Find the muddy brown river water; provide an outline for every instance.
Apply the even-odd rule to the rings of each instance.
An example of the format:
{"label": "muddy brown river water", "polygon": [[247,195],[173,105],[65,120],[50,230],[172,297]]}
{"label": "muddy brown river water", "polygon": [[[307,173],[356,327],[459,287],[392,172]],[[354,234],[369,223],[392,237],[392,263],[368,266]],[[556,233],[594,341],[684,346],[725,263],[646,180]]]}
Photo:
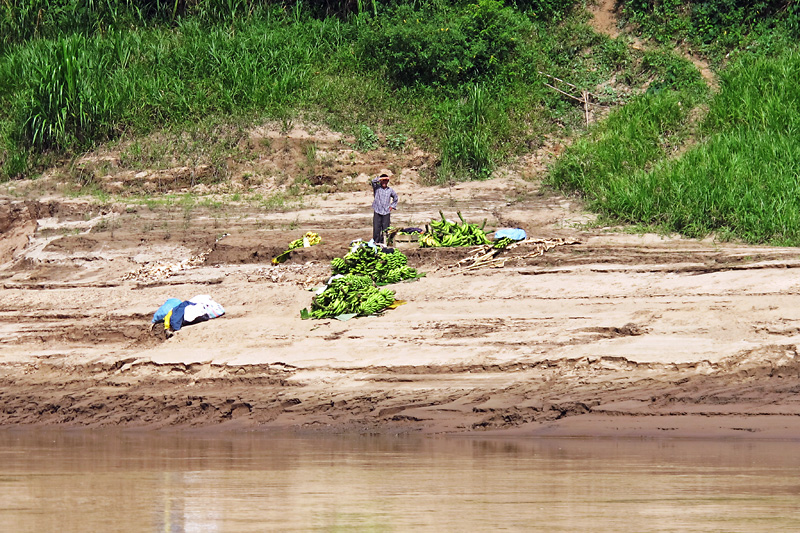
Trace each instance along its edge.
{"label": "muddy brown river water", "polygon": [[0,432],[0,521],[3,531],[170,531],[488,531],[492,530],[585,531],[797,531],[800,527],[800,442],[776,441],[557,439],[503,439],[384,437],[281,437],[252,433],[233,434],[62,432],[24,430]]}

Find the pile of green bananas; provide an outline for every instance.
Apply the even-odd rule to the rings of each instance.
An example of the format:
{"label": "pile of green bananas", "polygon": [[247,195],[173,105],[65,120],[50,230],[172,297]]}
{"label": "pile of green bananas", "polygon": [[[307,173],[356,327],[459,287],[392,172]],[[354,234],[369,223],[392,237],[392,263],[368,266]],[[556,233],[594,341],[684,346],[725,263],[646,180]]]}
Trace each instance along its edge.
{"label": "pile of green bananas", "polygon": [[289,245],[288,249],[272,259],[272,264],[279,264],[287,260],[291,251],[297,248],[304,247],[307,241],[309,246],[318,244],[321,242],[321,238],[317,233],[311,232],[307,232],[304,236],[293,241]]}
{"label": "pile of green bananas", "polygon": [[365,316],[379,313],[395,302],[395,292],[389,289],[378,289],[369,277],[349,274],[330,281],[324,291],[313,298],[310,313],[305,308],[301,312],[301,318],[330,318],[345,314],[353,314]]}
{"label": "pile of green bananas", "polygon": [[372,248],[364,243],[341,258],[332,258],[331,265],[334,274],[353,274],[370,277],[378,285],[393,283],[422,276],[417,270],[407,265],[407,258],[400,250],[395,250],[391,253],[385,253],[378,248]]}
{"label": "pile of green bananas", "polygon": [[483,230],[485,223],[480,227],[475,224],[466,223],[460,212],[457,213],[461,223],[459,224],[446,220],[441,211],[440,212],[441,220],[431,222],[430,227],[426,227],[427,231],[419,236],[419,243],[421,247],[453,247],[470,246],[488,244],[489,242]]}

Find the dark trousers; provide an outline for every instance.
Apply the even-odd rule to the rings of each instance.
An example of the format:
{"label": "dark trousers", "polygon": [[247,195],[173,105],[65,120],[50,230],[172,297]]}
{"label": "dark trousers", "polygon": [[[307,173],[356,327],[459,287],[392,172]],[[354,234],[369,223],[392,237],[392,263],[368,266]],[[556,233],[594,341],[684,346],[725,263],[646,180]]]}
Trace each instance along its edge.
{"label": "dark trousers", "polygon": [[383,232],[390,227],[390,214],[381,215],[374,211],[373,222],[373,239],[375,243],[384,243],[384,237]]}

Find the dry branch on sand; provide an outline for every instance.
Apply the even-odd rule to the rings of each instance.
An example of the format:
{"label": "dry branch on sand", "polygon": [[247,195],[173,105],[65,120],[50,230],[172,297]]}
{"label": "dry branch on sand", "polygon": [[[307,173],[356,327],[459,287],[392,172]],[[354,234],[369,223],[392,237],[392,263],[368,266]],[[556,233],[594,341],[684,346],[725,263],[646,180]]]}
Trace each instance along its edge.
{"label": "dry branch on sand", "polygon": [[[503,268],[508,260],[529,258],[543,255],[546,252],[558,246],[576,244],[580,241],[568,241],[560,238],[551,240],[541,239],[527,239],[510,244],[503,248],[495,248],[490,244],[477,247],[471,255],[448,267],[453,270],[450,274],[456,274],[481,268]],[[504,253],[521,246],[534,249],[525,253],[508,256]]]}

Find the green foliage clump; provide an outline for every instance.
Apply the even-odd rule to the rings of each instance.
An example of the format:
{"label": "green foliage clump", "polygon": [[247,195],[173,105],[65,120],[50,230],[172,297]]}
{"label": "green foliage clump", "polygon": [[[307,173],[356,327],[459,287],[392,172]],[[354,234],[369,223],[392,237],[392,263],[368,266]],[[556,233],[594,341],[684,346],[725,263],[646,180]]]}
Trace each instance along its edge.
{"label": "green foliage clump", "polygon": [[661,51],[648,51],[643,54],[639,68],[643,73],[654,79],[648,87],[648,92],[652,93],[667,89],[674,90],[683,90],[700,95],[707,91],[706,85],[696,67],[689,61],[672,53]]}
{"label": "green foliage clump", "polygon": [[357,150],[364,152],[376,149],[379,145],[379,138],[371,128],[363,124],[358,127],[356,134],[356,142],[355,146]]}
{"label": "green foliage clump", "polygon": [[408,136],[404,134],[399,133],[397,134],[391,134],[386,137],[387,146],[392,150],[400,152],[404,151],[408,142]]}
{"label": "green foliage clump", "polygon": [[519,43],[518,35],[529,25],[526,18],[512,8],[506,7],[498,0],[478,0],[462,9],[441,9],[430,5],[420,8],[407,4],[401,4],[393,11],[362,32],[358,43],[360,55],[370,67],[385,69],[387,76],[400,86],[411,86],[416,84],[437,85],[456,85],[469,81],[490,78],[498,73],[502,66],[517,50]]}
{"label": "green foliage clump", "polygon": [[753,40],[765,35],[777,26],[796,34],[800,26],[800,9],[795,1],[789,0],[706,0],[698,1],[664,0],[656,2],[652,0],[622,0],[622,11],[627,21],[636,24],[644,35],[662,42],[687,40],[719,56],[735,48],[745,46]]}
{"label": "green foliage clump", "polygon": [[534,19],[540,21],[553,23],[561,21],[570,13],[574,10],[578,2],[574,0],[517,0],[515,4],[517,8],[526,12]]}
{"label": "green foliage clump", "polygon": [[694,41],[707,44],[714,43],[716,47],[729,49],[744,44],[746,35],[760,26],[774,25],[776,14],[783,18],[790,13],[784,13],[793,2],[784,0],[761,0],[757,1],[737,0],[707,0],[692,3],[689,20],[690,27],[689,33]]}
{"label": "green foliage clump", "polygon": [[683,37],[687,34],[688,24],[686,7],[688,3],[681,0],[665,0],[661,1],[645,0],[622,0],[622,12],[628,22],[636,24],[644,35],[662,42],[677,38]]}

